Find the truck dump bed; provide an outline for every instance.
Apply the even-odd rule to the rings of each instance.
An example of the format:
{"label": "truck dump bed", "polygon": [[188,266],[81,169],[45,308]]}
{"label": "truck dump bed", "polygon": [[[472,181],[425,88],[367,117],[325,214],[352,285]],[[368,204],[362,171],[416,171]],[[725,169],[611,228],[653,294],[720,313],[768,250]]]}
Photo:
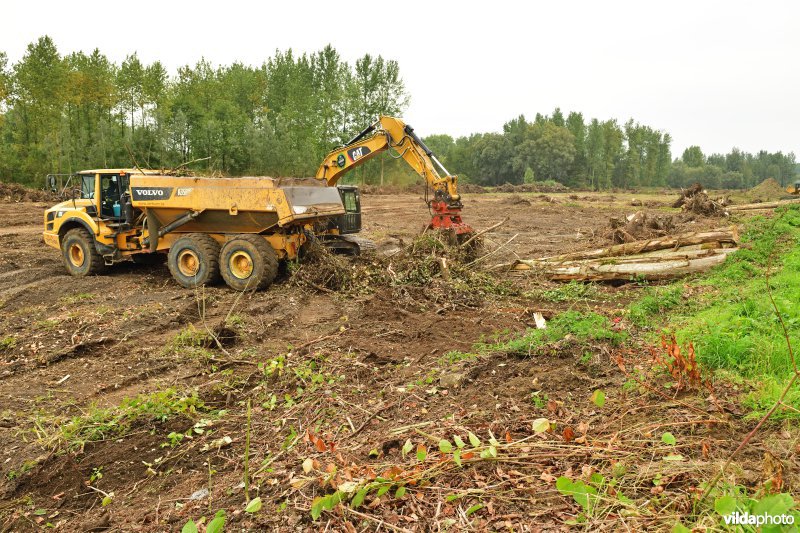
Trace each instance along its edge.
{"label": "truck dump bed", "polygon": [[260,177],[226,178],[179,177],[132,174],[130,178],[131,199],[134,209],[147,209],[150,215],[157,218],[160,226],[165,226],[192,211],[201,213],[191,221],[180,226],[178,232],[235,233],[261,233],[275,226],[285,226],[324,216],[340,215],[346,213],[336,187],[327,187],[325,183],[313,178],[282,178]]}

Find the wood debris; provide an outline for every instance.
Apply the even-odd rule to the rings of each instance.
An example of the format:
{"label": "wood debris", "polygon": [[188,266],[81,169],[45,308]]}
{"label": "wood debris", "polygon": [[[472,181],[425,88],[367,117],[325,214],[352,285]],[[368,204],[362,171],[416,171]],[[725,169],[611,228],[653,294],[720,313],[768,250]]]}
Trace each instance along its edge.
{"label": "wood debris", "polygon": [[551,280],[562,281],[578,280],[583,281],[604,281],[637,279],[656,280],[668,279],[706,270],[724,261],[729,253],[736,251],[739,238],[734,227],[703,232],[685,233],[667,237],[638,241],[603,248],[536,259],[521,259],[506,267],[515,272],[528,272],[542,274]]}

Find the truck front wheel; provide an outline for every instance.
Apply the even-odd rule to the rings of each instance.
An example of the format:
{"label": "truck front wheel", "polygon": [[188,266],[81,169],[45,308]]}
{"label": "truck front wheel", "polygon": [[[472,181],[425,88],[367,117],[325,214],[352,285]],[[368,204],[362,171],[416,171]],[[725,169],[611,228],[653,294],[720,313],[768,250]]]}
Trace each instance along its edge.
{"label": "truck front wheel", "polygon": [[256,235],[240,234],[229,240],[223,245],[220,255],[220,268],[223,279],[230,288],[240,291],[262,289],[268,287],[274,280],[278,272],[278,258],[274,249],[263,237]]}
{"label": "truck front wheel", "polygon": [[203,285],[212,284],[219,280],[219,256],[220,248],[218,243],[208,235],[196,233],[186,235],[178,239],[170,248],[168,256],[168,267],[174,278],[180,285],[186,288],[193,288]]}
{"label": "truck front wheel", "polygon": [[81,277],[89,275],[101,273],[105,268],[105,264],[101,255],[96,249],[94,245],[94,238],[88,231],[82,228],[74,228],[66,232],[61,242],[62,257],[67,270],[71,275]]}

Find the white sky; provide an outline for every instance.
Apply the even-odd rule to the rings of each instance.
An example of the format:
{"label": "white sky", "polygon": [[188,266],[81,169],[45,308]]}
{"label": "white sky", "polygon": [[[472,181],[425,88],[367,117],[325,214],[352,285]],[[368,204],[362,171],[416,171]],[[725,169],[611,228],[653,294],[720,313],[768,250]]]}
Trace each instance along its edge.
{"label": "white sky", "polygon": [[585,117],[616,118],[622,123],[629,118],[673,134],[673,157],[689,145],[699,144],[706,153],[726,152],[736,145],[744,150],[794,151],[800,158],[800,64],[800,3],[788,1],[648,1],[448,2],[406,0],[390,2],[282,1],[278,2],[137,0],[125,1],[4,1],[0,23],[0,47],[14,62],[23,56],[26,45],[45,33],[53,37],[61,53],[98,48],[117,63],[134,50],[146,63],[159,59],[172,71],[204,56],[216,64],[240,61],[258,66],[278,48],[314,52],[330,42],[348,62],[367,52],[398,60],[412,102],[404,117],[421,134],[448,133],[454,136],[501,129],[504,122],[522,113],[531,120],[537,111],[548,114],[555,108],[582,111]]}

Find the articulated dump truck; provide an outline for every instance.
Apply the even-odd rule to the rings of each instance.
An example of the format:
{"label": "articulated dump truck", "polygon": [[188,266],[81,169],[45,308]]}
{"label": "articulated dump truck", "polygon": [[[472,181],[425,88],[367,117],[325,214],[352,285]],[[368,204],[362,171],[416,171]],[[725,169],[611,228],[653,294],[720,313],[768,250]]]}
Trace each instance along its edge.
{"label": "articulated dump truck", "polygon": [[356,187],[329,187],[325,182],[312,178],[305,179],[256,177],[238,178],[175,177],[136,169],[104,169],[84,171],[72,176],[64,190],[71,190],[71,198],[46,210],[44,216],[44,243],[61,250],[64,264],[70,275],[81,276],[100,273],[108,266],[129,259],[142,264],[167,263],[174,278],[180,285],[189,288],[218,281],[220,277],[234,290],[256,290],[269,286],[277,275],[280,261],[296,259],[307,243],[318,236],[335,247],[357,251],[358,244],[346,238],[360,230],[360,200]]}

